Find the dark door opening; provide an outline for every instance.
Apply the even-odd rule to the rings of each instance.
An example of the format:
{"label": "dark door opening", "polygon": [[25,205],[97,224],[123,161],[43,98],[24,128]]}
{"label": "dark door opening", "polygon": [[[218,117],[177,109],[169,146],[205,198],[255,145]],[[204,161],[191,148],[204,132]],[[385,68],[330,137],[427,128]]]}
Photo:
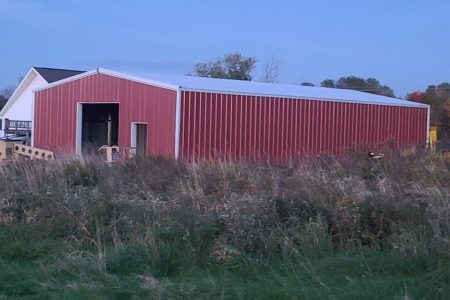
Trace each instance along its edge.
{"label": "dark door opening", "polygon": [[118,130],[119,108],[119,104],[83,104],[82,111],[82,127],[81,144],[83,151],[95,151],[103,145],[113,146],[118,144]]}
{"label": "dark door opening", "polygon": [[144,157],[147,153],[147,124],[136,124],[136,155],[139,156]]}

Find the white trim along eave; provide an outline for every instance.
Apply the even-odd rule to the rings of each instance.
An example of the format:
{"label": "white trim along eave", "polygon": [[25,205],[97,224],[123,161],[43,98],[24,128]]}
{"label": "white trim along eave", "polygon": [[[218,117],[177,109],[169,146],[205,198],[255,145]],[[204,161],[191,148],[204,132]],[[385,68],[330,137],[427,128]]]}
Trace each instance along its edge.
{"label": "white trim along eave", "polygon": [[21,93],[23,86],[23,84],[27,81],[30,74],[34,72],[36,74],[42,78],[34,68],[30,68],[30,69],[27,73],[23,78],[19,84],[16,88],[13,93],[0,112],[0,117],[2,117],[9,109],[13,104],[16,100],[17,96]]}
{"label": "white trim along eave", "polygon": [[168,89],[177,91],[180,87],[178,86],[158,81],[150,80],[143,78],[122,73],[101,68],[92,70],[70,77],[52,83],[42,88],[37,89],[32,92],[38,92],[70,82],[89,76],[93,75],[97,73],[106,75],[118,78],[132,81],[144,84]]}
{"label": "white trim along eave", "polygon": [[[391,103],[382,102],[370,101],[372,102],[366,101],[356,100],[342,99],[326,98],[322,98],[307,96],[290,96],[275,94],[266,94],[243,92],[224,91],[216,90],[196,89],[186,88],[180,87],[180,91],[185,92],[193,92],[214,93],[219,94],[240,95],[251,96],[268,97],[272,97],[288,99],[301,100],[311,100],[324,101],[337,102],[354,103],[361,104],[380,105],[395,106],[406,107],[425,108],[429,108],[429,105],[421,103],[409,101],[413,104],[409,105],[407,104]],[[406,99],[402,101],[407,101]]]}
{"label": "white trim along eave", "polygon": [[73,76],[51,83],[44,87],[33,90],[34,93],[41,91],[57,86],[76,80],[92,75],[98,72],[96,68],[95,70],[93,70],[78,74],[78,75]]}
{"label": "white trim along eave", "polygon": [[176,85],[170,84],[160,81],[147,79],[145,78],[114,71],[106,69],[100,68],[98,69],[99,73],[119,78],[134,81],[136,82],[154,86],[168,89],[177,91],[180,87]]}
{"label": "white trim along eave", "polygon": [[288,99],[303,99],[350,103],[384,105],[393,106],[411,107],[428,108],[429,106],[425,104],[403,100],[402,101],[412,103],[401,103],[378,101],[364,101],[356,99],[355,100],[349,99],[327,98],[323,98],[307,96],[297,96],[277,94],[244,92],[208,89],[198,89],[180,86],[179,85],[166,83],[162,81],[148,79],[101,68],[93,70],[58,81],[55,82],[34,91],[35,92],[41,91],[47,89],[80,79],[97,73],[145,84],[172,90],[177,91],[189,91],[196,92],[215,93],[237,95],[272,97],[276,97]]}

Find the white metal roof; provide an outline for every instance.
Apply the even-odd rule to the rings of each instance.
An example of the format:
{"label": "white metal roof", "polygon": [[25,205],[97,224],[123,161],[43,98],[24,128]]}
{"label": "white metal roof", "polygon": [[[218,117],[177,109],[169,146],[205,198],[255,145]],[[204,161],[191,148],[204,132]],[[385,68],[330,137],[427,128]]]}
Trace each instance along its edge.
{"label": "white metal roof", "polygon": [[428,109],[429,105],[410,101],[346,89],[341,89],[317,87],[271,83],[223,79],[207,78],[192,76],[181,75],[145,74],[141,73],[137,76],[104,69],[96,69],[91,71],[56,82],[46,87],[48,88],[92,74],[96,72],[112,76],[131,80],[147,84],[154,85],[176,90],[187,90],[213,92],[232,93],[271,96],[287,97],[290,98],[315,99],[335,101],[388,105],[418,107],[424,107]]}

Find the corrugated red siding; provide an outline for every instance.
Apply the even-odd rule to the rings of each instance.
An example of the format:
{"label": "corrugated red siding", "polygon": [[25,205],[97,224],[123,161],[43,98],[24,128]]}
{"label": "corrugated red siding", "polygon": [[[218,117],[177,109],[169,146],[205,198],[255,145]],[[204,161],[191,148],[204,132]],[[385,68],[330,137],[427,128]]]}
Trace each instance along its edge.
{"label": "corrugated red siding", "polygon": [[102,74],[94,74],[61,85],[37,92],[35,96],[34,143],[36,147],[47,149],[60,153],[74,154],[76,145],[76,115],[78,102],[89,103],[119,103],[119,133],[118,142],[120,148],[129,148],[131,143],[131,122],[148,122],[148,153],[174,156],[175,142],[176,91],[160,88]]}
{"label": "corrugated red siding", "polygon": [[182,96],[182,106],[180,140],[180,159],[203,158],[215,158],[219,157],[256,160],[261,159],[285,160],[321,153],[330,153],[341,156],[346,150],[375,150],[389,143],[391,147],[403,148],[408,146],[425,144],[427,132],[427,109],[421,108],[311,100],[256,96],[183,91]]}
{"label": "corrugated red siding", "polygon": [[[183,91],[181,95],[180,159],[205,158],[224,158],[257,160],[262,159],[285,160],[321,153],[330,153],[341,156],[347,150],[375,150],[389,143],[391,147],[401,148],[413,145],[424,145],[427,133],[427,108],[420,108],[313,100],[203,92]],[[131,147],[131,122],[148,122],[148,154],[161,154],[175,157],[176,91],[148,85],[103,74],[94,74],[61,85],[37,92],[35,99],[34,140],[35,146],[61,153],[74,153],[76,141],[76,119],[77,103],[119,103],[119,147],[125,148]]]}

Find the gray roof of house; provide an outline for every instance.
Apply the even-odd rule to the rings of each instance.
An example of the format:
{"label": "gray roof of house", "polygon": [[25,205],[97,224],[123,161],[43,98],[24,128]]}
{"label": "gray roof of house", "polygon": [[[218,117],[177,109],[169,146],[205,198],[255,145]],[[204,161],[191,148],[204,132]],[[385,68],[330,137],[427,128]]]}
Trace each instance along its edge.
{"label": "gray roof of house", "polygon": [[83,73],[84,71],[75,70],[59,69],[54,68],[36,67],[32,67],[49,83],[51,83],[73,76]]}

